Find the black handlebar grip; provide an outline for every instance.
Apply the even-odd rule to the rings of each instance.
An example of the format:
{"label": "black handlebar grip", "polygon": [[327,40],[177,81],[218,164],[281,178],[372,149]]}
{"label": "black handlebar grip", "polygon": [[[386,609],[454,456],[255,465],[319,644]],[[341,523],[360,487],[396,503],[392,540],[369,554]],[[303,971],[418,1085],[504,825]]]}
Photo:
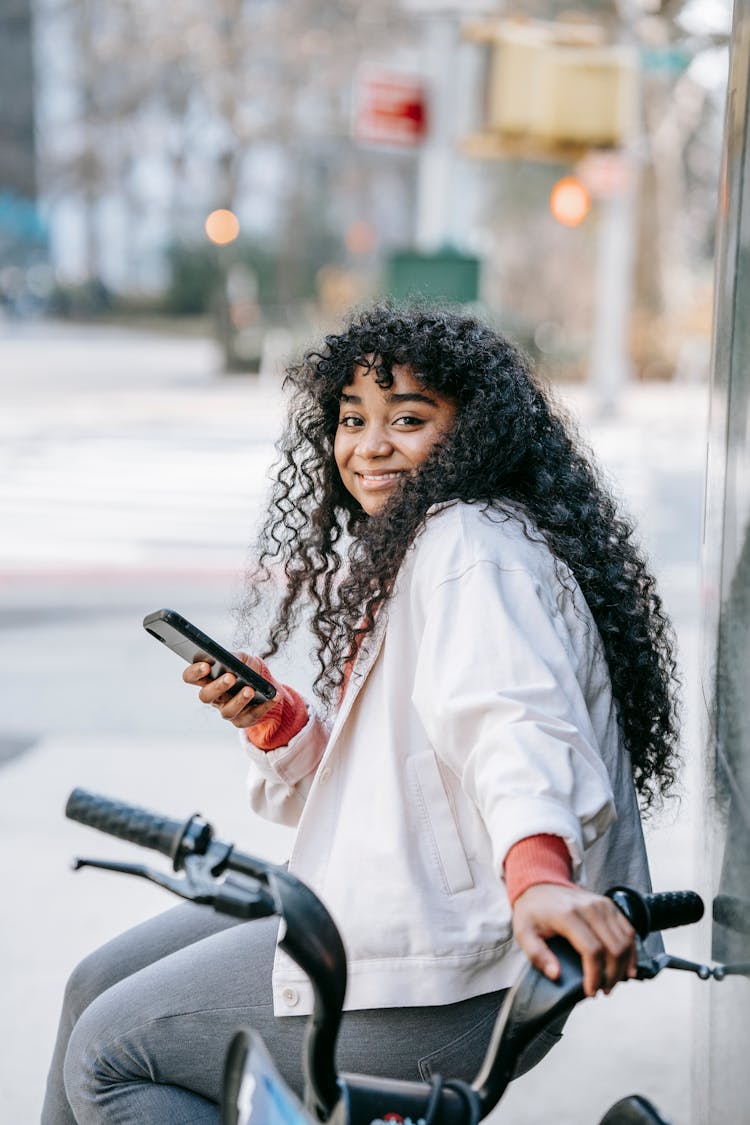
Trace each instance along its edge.
{"label": "black handlebar grip", "polygon": [[658,931],[690,924],[700,920],[704,913],[704,905],[700,896],[692,891],[676,891],[652,894],[643,896],[649,915],[649,927],[651,931]]}
{"label": "black handlebar grip", "polygon": [[175,857],[186,828],[186,823],[153,813],[137,806],[133,806],[76,788],[70,793],[65,810],[66,817],[118,838],[158,851],[170,857]]}

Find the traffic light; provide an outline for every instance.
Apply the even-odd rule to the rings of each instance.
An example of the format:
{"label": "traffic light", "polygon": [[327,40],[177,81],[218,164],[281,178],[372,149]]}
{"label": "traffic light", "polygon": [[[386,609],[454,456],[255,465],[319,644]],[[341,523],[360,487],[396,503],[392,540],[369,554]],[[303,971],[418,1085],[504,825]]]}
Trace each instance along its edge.
{"label": "traffic light", "polygon": [[574,227],[579,225],[588,214],[591,204],[591,197],[585,185],[576,176],[565,176],[556,182],[550,194],[550,210],[556,221],[565,226]]}

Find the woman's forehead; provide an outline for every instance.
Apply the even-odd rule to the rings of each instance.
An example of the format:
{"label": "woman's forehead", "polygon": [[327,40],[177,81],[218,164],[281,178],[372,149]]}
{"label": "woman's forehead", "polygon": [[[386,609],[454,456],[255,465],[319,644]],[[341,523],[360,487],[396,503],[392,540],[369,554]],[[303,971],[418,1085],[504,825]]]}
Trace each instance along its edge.
{"label": "woman's forehead", "polygon": [[384,383],[387,387],[393,382],[416,384],[424,384],[424,379],[420,377],[409,363],[390,363],[377,356],[363,356],[361,362],[355,363],[349,383],[353,384],[372,377],[377,384]]}

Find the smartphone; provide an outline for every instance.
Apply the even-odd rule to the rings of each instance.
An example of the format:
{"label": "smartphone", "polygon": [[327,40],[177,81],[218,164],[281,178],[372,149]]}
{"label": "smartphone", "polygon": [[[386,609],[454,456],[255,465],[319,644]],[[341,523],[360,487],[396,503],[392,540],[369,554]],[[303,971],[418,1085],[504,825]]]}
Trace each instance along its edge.
{"label": "smartphone", "polygon": [[238,682],[226,693],[231,696],[246,686],[250,686],[263,701],[271,701],[276,695],[276,690],[271,683],[172,609],[161,609],[145,616],[142,623],[146,630],[188,663],[207,662],[210,666],[210,679],[215,680],[226,672],[234,673]]}

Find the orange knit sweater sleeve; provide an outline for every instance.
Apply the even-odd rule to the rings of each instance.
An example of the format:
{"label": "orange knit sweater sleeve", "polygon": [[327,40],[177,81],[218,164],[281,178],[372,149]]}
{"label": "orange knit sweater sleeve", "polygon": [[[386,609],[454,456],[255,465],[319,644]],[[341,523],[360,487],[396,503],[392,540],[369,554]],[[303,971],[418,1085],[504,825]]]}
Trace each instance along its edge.
{"label": "orange knit sweater sleeve", "polygon": [[570,857],[567,846],[562,838],[547,834],[538,834],[521,840],[511,847],[505,859],[504,872],[507,893],[512,907],[524,891],[534,884],[547,883],[568,886],[574,885],[571,876],[572,871]]}
{"label": "orange knit sweater sleeve", "polygon": [[[266,664],[261,661],[260,673],[274,685],[277,691],[277,695],[268,711],[259,722],[245,729],[246,738],[257,748],[267,752],[287,745],[291,739],[303,729],[308,720],[307,708],[304,700],[294,689],[275,680]],[[352,671],[353,662],[349,661],[345,667],[340,697],[342,699]]]}
{"label": "orange knit sweater sleeve", "polygon": [[245,730],[246,738],[257,748],[267,752],[287,745],[292,738],[302,730],[308,720],[308,713],[304,699],[292,688],[276,681],[265,664],[261,662],[260,674],[272,682],[278,693],[267,712],[261,720]]}

